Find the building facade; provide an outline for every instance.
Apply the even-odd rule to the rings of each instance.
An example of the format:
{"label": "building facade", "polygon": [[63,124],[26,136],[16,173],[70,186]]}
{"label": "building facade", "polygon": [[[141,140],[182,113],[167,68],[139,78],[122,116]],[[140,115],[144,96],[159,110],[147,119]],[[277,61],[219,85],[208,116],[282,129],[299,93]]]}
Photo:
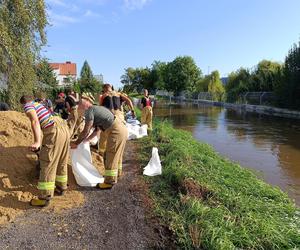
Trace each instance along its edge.
{"label": "building facade", "polygon": [[72,83],[73,81],[77,79],[77,70],[76,63],[73,63],[69,61],[64,62],[66,63],[49,63],[54,72],[55,75],[58,82],[58,86],[66,86]]}

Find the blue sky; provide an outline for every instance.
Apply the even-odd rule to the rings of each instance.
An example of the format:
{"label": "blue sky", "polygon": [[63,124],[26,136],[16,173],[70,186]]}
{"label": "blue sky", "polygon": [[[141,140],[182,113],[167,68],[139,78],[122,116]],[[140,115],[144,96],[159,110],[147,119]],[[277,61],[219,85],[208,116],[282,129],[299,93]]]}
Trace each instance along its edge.
{"label": "blue sky", "polygon": [[187,55],[192,56],[204,74],[218,69],[222,77],[241,67],[251,67],[257,64],[261,59],[267,59],[282,62],[292,44],[299,41],[300,33],[300,0],[294,0],[46,0],[48,14],[51,25],[47,28],[48,44],[43,50],[43,54],[52,62],[60,62],[71,61],[77,63],[77,70],[79,75],[84,59],[88,61],[94,74],[103,74],[105,81],[111,83],[115,86],[121,86],[120,77],[124,72],[124,68],[150,66],[154,60],[171,61],[177,56]]}

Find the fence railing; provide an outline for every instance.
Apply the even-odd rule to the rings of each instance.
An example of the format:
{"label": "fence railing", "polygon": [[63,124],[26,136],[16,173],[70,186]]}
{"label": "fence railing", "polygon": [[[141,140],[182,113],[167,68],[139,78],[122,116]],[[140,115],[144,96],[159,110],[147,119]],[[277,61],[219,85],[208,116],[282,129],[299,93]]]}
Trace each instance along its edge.
{"label": "fence railing", "polygon": [[241,99],[242,103],[249,104],[258,104],[260,105],[268,103],[272,103],[275,99],[275,94],[272,92],[246,92],[240,95],[240,101]]}
{"label": "fence railing", "polygon": [[[241,94],[240,93],[237,103],[244,104],[255,104],[257,105],[272,104],[276,99],[274,92],[246,92]],[[190,94],[192,93],[183,92],[178,96],[174,97],[174,93],[173,92],[169,92],[162,90],[157,90],[156,95],[164,96],[170,98],[168,99],[185,100],[189,99],[196,100],[205,100],[212,101],[212,95],[208,92],[201,92]],[[225,99],[226,101],[226,96]]]}

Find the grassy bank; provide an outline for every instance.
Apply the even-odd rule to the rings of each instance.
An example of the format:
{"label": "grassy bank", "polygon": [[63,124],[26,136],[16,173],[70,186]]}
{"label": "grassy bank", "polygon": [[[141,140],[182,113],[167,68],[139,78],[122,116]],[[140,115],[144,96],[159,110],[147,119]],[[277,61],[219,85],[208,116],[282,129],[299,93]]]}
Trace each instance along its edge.
{"label": "grassy bank", "polygon": [[151,135],[140,142],[142,163],[147,164],[153,146],[158,147],[163,167],[163,174],[160,176],[147,178],[151,188],[152,197],[155,204],[155,211],[176,236],[178,246],[187,249],[199,248],[204,249],[297,249],[300,245],[300,215],[299,211],[285,193],[259,180],[253,173],[226,159],[217,154],[209,145],[197,142],[190,133],[180,130],[175,130],[167,123],[157,123]]}

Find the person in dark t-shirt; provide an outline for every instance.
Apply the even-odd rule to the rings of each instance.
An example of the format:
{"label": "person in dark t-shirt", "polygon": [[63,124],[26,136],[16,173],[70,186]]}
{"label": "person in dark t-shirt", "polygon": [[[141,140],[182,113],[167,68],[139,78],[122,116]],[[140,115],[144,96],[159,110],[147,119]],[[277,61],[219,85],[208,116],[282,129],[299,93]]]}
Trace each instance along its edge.
{"label": "person in dark t-shirt", "polygon": [[[118,163],[122,157],[125,147],[128,136],[128,132],[126,127],[122,120],[116,116],[108,109],[102,106],[93,105],[94,101],[95,101],[94,96],[90,93],[83,93],[80,100],[79,104],[79,108],[85,111],[85,127],[75,142],[71,143],[71,148],[74,149],[83,141],[87,141],[92,138],[99,132],[102,137],[101,133],[107,133],[107,149],[105,153],[105,158],[104,165],[105,169],[104,178],[104,183],[100,183],[96,186],[101,189],[110,189],[113,185],[117,183],[118,175]],[[94,132],[90,135],[91,129],[94,128]]]}

